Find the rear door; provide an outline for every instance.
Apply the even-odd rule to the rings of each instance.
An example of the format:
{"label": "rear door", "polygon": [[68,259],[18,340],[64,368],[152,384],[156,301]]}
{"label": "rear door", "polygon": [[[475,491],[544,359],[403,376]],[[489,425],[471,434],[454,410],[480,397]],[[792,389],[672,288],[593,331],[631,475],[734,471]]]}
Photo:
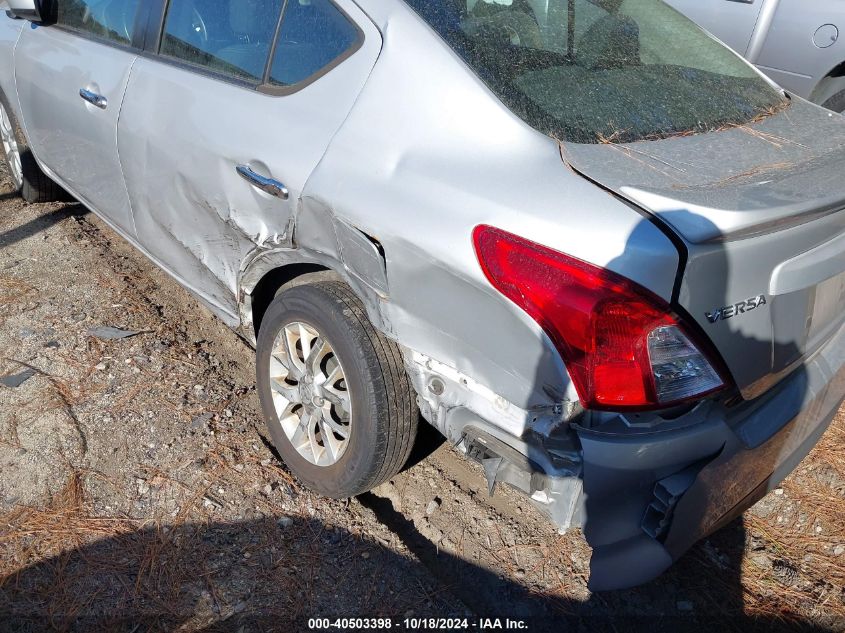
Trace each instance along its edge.
{"label": "rear door", "polygon": [[351,0],[221,0],[217,2],[170,0],[161,20],[161,38],[148,44],[148,54],[136,62],[129,85],[117,134],[140,244],[161,264],[220,313],[236,315],[238,274],[245,257],[259,249],[289,243],[294,213],[307,180],[352,107],[378,56],[382,40],[376,28]]}
{"label": "rear door", "polygon": [[15,54],[16,83],[26,132],[35,154],[58,178],[67,189],[127,234],[134,233],[129,201],[123,180],[117,148],[116,132],[122,101],[132,66],[137,57],[133,42],[136,17],[142,0],[56,0],[56,24],[48,26],[33,26],[23,30]]}

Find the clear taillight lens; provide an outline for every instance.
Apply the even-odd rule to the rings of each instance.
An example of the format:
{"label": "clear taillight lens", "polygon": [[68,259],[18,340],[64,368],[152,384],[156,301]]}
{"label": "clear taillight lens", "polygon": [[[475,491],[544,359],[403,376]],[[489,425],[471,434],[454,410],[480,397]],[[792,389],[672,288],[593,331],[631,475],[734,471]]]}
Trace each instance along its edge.
{"label": "clear taillight lens", "polygon": [[480,225],[474,232],[474,243],[481,266],[493,286],[531,315],[543,328],[559,350],[585,408],[610,410],[633,409],[658,409],[695,399],[724,388],[724,380],[668,305],[652,293],[626,278],[498,229]]}
{"label": "clear taillight lens", "polygon": [[672,402],[681,401],[698,396],[703,393],[711,392],[721,387],[723,383],[717,372],[689,338],[676,326],[663,326],[652,331],[648,337],[648,347],[657,398],[661,402]]}

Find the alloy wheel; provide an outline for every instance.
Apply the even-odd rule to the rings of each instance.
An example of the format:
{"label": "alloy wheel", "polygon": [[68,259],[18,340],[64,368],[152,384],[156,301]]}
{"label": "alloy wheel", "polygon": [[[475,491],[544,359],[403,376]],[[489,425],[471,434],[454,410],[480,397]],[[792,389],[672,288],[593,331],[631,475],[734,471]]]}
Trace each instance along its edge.
{"label": "alloy wheel", "polygon": [[0,140],[2,140],[3,149],[9,165],[11,173],[10,174],[16,189],[20,189],[23,185],[23,178],[22,165],[19,147],[16,140],[11,120],[4,106],[0,103]]}
{"label": "alloy wheel", "polygon": [[282,428],[287,438],[302,457],[312,464],[323,467],[332,466],[340,460],[347,448],[351,434],[352,413],[351,399],[342,365],[329,341],[312,326],[302,322],[293,322],[283,327],[275,340],[269,368],[273,402]]}

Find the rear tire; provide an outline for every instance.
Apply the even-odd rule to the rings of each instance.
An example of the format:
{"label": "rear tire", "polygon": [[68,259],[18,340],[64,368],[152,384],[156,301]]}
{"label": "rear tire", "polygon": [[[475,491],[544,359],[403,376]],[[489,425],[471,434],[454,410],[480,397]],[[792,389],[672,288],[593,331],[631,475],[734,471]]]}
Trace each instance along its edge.
{"label": "rear tire", "polygon": [[823,107],[841,114],[845,114],[845,90],[842,90],[834,95],[823,104]]}
{"label": "rear tire", "polygon": [[331,498],[348,498],[370,490],[394,476],[407,462],[417,433],[418,413],[415,394],[405,371],[400,349],[372,326],[361,302],[348,286],[340,282],[321,282],[291,288],[278,295],[262,318],[257,347],[257,383],[264,416],[275,447],[290,469],[308,488]]}
{"label": "rear tire", "polygon": [[13,185],[27,203],[39,203],[70,199],[67,193],[41,170],[27,142],[22,129],[17,120],[4,95],[0,94],[0,129],[3,133],[2,143],[3,157],[7,168],[12,177]]}

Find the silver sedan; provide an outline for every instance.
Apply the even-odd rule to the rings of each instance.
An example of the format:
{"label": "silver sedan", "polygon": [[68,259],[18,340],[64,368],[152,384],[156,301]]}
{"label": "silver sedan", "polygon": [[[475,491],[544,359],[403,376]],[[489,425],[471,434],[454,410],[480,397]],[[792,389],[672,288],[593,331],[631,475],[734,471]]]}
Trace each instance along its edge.
{"label": "silver sedan", "polygon": [[591,587],[604,590],[646,582],[660,574],[698,540],[741,513],[789,473],[824,432],[845,396],[845,119],[782,90],[736,54],[659,0],[5,0],[9,13],[0,13],[0,117],[4,154],[21,194],[31,202],[72,194],[181,283],[257,348],[257,385],[271,437],[291,471],[314,490],[333,497],[355,496],[391,478],[408,460],[420,418],[435,426],[463,455],[482,464],[491,494],[503,483],[523,491],[561,531],[580,525],[593,549]]}

